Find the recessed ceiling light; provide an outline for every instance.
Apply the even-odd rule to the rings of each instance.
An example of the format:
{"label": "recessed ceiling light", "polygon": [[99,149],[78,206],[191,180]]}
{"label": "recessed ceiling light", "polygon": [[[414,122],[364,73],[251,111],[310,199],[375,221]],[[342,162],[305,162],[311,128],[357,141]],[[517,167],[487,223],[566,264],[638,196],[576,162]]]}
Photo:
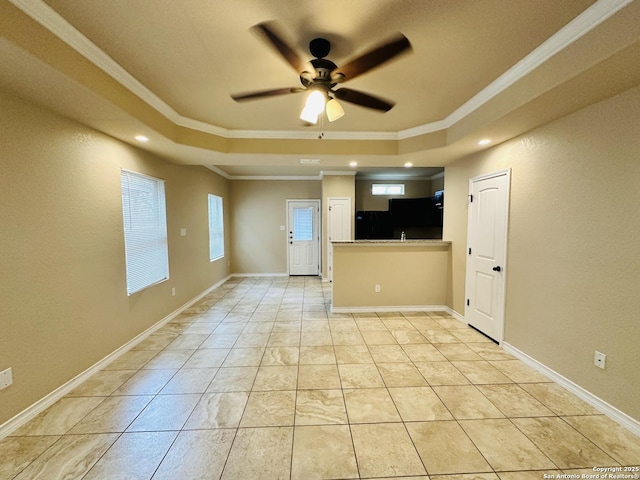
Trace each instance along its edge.
{"label": "recessed ceiling light", "polygon": [[351,161],[349,164],[350,167],[355,167],[359,164],[355,161]]}
{"label": "recessed ceiling light", "polygon": [[478,142],[479,145],[486,145],[490,143],[492,141],[489,139],[483,139]]}
{"label": "recessed ceiling light", "polygon": [[413,166],[412,162],[406,162],[404,165],[405,168],[411,168]]}
{"label": "recessed ceiling light", "polygon": [[134,137],[137,141],[142,142],[148,142],[149,140],[149,138],[143,135],[137,135]]}

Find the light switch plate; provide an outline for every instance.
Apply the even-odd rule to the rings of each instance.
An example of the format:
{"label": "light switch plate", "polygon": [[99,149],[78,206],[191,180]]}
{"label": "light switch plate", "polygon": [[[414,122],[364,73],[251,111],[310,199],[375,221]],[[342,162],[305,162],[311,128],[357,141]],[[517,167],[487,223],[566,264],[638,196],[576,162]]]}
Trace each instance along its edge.
{"label": "light switch plate", "polygon": [[596,351],[594,357],[594,365],[602,369],[605,369],[606,355],[600,352]]}
{"label": "light switch plate", "polygon": [[187,229],[185,228],[181,228],[180,231],[180,236],[186,236],[187,234]]}
{"label": "light switch plate", "polygon": [[1,390],[8,387],[13,383],[12,374],[12,368],[8,368],[1,372],[0,373],[0,390]]}

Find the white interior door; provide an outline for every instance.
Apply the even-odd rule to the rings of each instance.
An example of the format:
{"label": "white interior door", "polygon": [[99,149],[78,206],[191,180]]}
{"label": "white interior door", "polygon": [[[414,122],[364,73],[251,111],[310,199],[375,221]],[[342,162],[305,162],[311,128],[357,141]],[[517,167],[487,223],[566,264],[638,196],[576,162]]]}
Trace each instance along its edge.
{"label": "white interior door", "polygon": [[505,294],[505,278],[510,174],[509,170],[470,179],[466,279],[466,297],[465,318],[468,323],[499,343],[503,341]]}
{"label": "white interior door", "polygon": [[319,253],[320,249],[319,222],[319,214],[320,200],[287,200],[288,218],[288,232],[287,236],[288,246],[288,253],[289,275],[319,275]]}
{"label": "white interior door", "polygon": [[351,198],[347,197],[342,198],[330,197],[327,200],[328,205],[327,218],[327,231],[328,247],[327,245],[328,255],[327,264],[329,281],[332,281],[332,276],[333,266],[332,262],[333,258],[332,241],[344,241],[352,239],[351,232],[351,219],[352,215]]}

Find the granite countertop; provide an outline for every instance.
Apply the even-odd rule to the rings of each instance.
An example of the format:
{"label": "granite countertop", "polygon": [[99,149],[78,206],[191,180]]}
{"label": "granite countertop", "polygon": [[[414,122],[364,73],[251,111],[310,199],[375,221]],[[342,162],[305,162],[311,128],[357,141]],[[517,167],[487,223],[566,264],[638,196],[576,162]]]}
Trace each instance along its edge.
{"label": "granite countertop", "polygon": [[387,245],[392,246],[404,245],[411,246],[447,246],[451,245],[451,242],[438,239],[409,239],[402,241],[398,239],[380,240],[374,239],[368,240],[357,240],[337,241],[333,241],[330,243],[337,245],[378,245],[383,246]]}

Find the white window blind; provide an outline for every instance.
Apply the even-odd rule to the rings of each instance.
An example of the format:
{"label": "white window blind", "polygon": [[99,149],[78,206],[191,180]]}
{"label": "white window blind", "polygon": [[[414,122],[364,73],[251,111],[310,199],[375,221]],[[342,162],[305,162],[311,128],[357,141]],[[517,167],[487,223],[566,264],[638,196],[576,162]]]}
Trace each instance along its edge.
{"label": "white window blind", "polygon": [[405,184],[372,184],[372,195],[389,195],[387,196],[396,195],[405,195]]}
{"label": "white window blind", "polygon": [[123,170],[121,174],[122,196],[126,265],[126,272],[127,294],[131,295],[149,286],[165,280],[169,278],[168,254],[164,181],[153,177]]}
{"label": "white window blind", "polygon": [[294,208],[293,213],[293,241],[309,241],[313,239],[313,221],[314,207],[308,207],[306,208]]}
{"label": "white window blind", "polygon": [[223,210],[223,202],[221,197],[209,193],[208,198],[209,226],[209,235],[210,257],[210,262],[224,256],[224,233]]}

